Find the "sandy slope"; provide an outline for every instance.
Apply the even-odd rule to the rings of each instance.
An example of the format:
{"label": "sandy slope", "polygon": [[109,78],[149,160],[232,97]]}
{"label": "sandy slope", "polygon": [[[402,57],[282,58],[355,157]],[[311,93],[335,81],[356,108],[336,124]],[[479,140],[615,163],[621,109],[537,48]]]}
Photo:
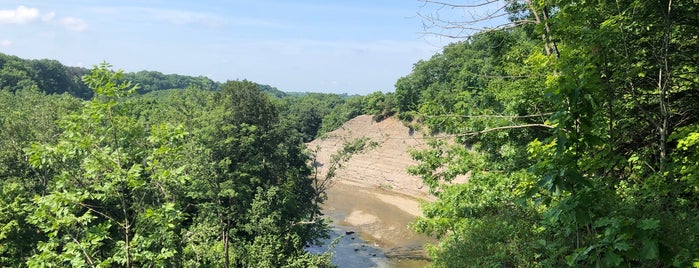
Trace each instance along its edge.
{"label": "sandy slope", "polygon": [[426,148],[426,141],[421,133],[412,131],[396,118],[388,118],[380,122],[373,122],[370,115],[361,115],[347,122],[341,128],[326,134],[324,138],[315,140],[308,144],[309,148],[313,149],[320,145],[320,150],[317,156],[317,161],[323,164],[327,163],[331,155],[341,148],[345,141],[351,141],[357,138],[366,137],[379,144],[376,148],[370,149],[363,153],[354,155],[337,174],[336,179],[337,183],[351,184],[368,188],[380,188],[418,199],[428,198],[427,188],[423,184],[420,178],[407,173],[406,168],[418,163],[411,158],[408,150]]}
{"label": "sandy slope", "polygon": [[[323,138],[315,140],[308,144],[310,149],[320,148],[317,154],[317,161],[326,166],[332,154],[338,151],[345,142],[364,137],[378,143],[377,147],[355,155],[337,172],[334,182],[359,187],[367,194],[379,199],[384,202],[395,206],[406,212],[415,216],[420,215],[419,200],[427,200],[431,198],[419,177],[408,174],[406,170],[408,166],[418,164],[410,156],[409,150],[427,148],[426,141],[419,131],[412,131],[396,118],[388,118],[380,122],[374,122],[370,115],[361,115],[347,122],[341,128],[326,134]],[[355,213],[349,216],[345,221],[352,222],[365,222],[374,215]]]}
{"label": "sandy slope", "polygon": [[[422,245],[428,238],[414,233],[407,228],[408,224],[421,214],[419,203],[423,200],[431,200],[428,190],[419,177],[408,174],[406,170],[408,166],[418,164],[410,156],[409,150],[427,148],[426,141],[421,133],[411,131],[395,118],[389,118],[379,122],[373,122],[371,116],[363,115],[346,122],[342,127],[308,144],[310,150],[320,146],[316,160],[326,168],[331,155],[341,149],[345,142],[365,137],[379,145],[360,154],[355,154],[337,173],[334,183],[328,191],[329,198],[324,205],[324,211],[339,227],[357,231],[365,243],[379,247],[389,256],[390,267],[423,267],[426,263],[423,259]],[[340,267],[353,265],[346,265],[339,261]],[[321,175],[327,171],[321,170]]]}

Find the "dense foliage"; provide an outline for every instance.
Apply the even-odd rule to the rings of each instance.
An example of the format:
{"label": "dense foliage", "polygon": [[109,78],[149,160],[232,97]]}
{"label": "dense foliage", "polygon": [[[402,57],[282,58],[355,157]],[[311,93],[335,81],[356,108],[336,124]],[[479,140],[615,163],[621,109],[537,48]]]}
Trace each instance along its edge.
{"label": "dense foliage", "polygon": [[[84,68],[66,66],[55,60],[44,59],[38,60],[28,60],[13,56],[0,53],[0,87],[5,90],[13,92],[19,89],[28,87],[35,86],[41,91],[48,94],[58,94],[67,93],[75,97],[86,99],[92,98],[93,92],[82,80],[82,76],[86,74],[91,70]],[[192,76],[173,74],[165,74],[155,71],[139,71],[134,73],[125,73],[123,79],[139,85],[137,92],[141,94],[176,89],[183,89],[191,87],[207,90],[216,91],[220,89],[221,83],[212,80],[203,76]],[[261,91],[278,98],[284,98],[287,94],[269,85],[256,84]]]}
{"label": "dense foliage", "polygon": [[383,93],[378,91],[365,96],[350,96],[333,94],[313,93],[298,95],[289,94],[280,99],[282,110],[282,114],[287,118],[289,122],[294,122],[296,128],[303,136],[303,141],[308,142],[325,133],[336,129],[349,120],[359,115],[366,114],[373,115],[374,121],[380,121],[385,118],[394,114],[397,110],[395,103],[395,98],[393,93]]}
{"label": "dense foliage", "polygon": [[[429,60],[418,62],[411,73],[396,83],[397,107],[401,113],[413,115],[432,130],[448,134],[456,141],[434,140],[430,150],[414,152],[414,157],[421,162],[409,171],[422,176],[438,200],[424,206],[424,216],[413,225],[416,230],[438,236],[441,242],[429,248],[436,267],[686,267],[699,265],[699,137],[699,4],[695,1],[562,1],[509,1],[512,17],[533,22],[505,30],[482,32],[463,42],[452,44]],[[467,176],[468,182],[460,184],[449,183],[457,176]]]}
{"label": "dense foliage", "polygon": [[13,92],[24,88],[35,87],[40,90],[47,93],[68,93],[76,97],[83,98],[91,98],[92,92],[81,82],[80,77],[86,73],[86,69],[75,67],[67,67],[54,60],[27,60],[12,56],[0,53],[0,86],[2,90]]}
{"label": "dense foliage", "polygon": [[90,267],[191,267],[331,267],[328,257],[309,254],[303,248],[324,235],[326,227],[321,220],[317,201],[320,194],[312,185],[308,154],[294,125],[278,113],[278,105],[254,83],[247,81],[231,81],[221,84],[218,91],[200,90],[201,85],[134,97],[139,87],[127,80],[123,72],[112,72],[105,63],[92,69],[83,79],[84,84],[94,91],[94,97],[87,102],[65,95],[49,95],[39,92],[38,85],[29,82],[8,84],[8,89],[0,90],[0,162],[0,267],[53,267],[57,266]]}

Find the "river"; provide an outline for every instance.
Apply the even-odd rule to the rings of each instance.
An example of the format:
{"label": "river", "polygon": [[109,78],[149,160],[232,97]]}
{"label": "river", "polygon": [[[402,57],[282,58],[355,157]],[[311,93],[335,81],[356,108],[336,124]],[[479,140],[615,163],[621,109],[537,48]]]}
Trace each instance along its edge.
{"label": "river", "polygon": [[342,183],[336,183],[328,190],[328,199],[324,205],[323,211],[332,221],[333,229],[331,233],[331,238],[327,240],[324,247],[311,247],[310,252],[324,252],[333,240],[337,240],[331,251],[334,255],[333,262],[340,267],[378,267],[403,268],[424,267],[428,263],[423,247],[425,242],[432,241],[428,237],[417,234],[407,228],[408,224],[414,220],[416,212],[406,208],[406,204],[410,205],[417,202],[413,198],[379,188],[371,188]]}

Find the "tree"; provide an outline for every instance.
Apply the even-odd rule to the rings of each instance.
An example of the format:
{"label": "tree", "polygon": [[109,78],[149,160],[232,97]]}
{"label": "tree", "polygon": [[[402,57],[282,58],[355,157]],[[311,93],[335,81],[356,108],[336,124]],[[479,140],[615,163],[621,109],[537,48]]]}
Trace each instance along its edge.
{"label": "tree", "polygon": [[3,116],[0,120],[0,194],[0,259],[0,266],[9,267],[22,267],[38,242],[46,239],[44,235],[36,232],[36,228],[29,224],[27,218],[32,212],[34,208],[33,199],[35,195],[46,194],[52,170],[37,170],[31,167],[27,161],[24,148],[29,147],[32,142],[51,142],[55,136],[61,134],[56,121],[63,116],[78,109],[81,105],[77,99],[64,95],[58,95],[48,96],[39,92],[35,87],[11,92],[7,90],[0,90],[0,112]]}
{"label": "tree", "polygon": [[[45,95],[38,90],[55,93],[72,86],[64,77],[80,74],[82,69],[65,68],[57,62],[48,60],[24,61],[15,57],[0,55],[2,88],[0,95],[0,150],[0,266],[115,266],[126,267],[155,266],[179,266],[332,267],[328,255],[317,256],[305,251],[304,246],[315,241],[327,231],[327,226],[317,219],[320,210],[316,190],[312,185],[309,157],[293,122],[281,119],[278,106],[261,88],[270,91],[274,89],[246,81],[230,81],[222,85],[220,91],[211,91],[207,84],[191,83],[188,89],[161,90],[143,95],[132,95],[139,90],[121,71],[113,72],[106,63],[94,67],[82,81],[94,91],[93,99],[83,102],[67,95]],[[327,104],[341,97],[333,95],[328,97]],[[155,79],[150,86],[168,82]],[[166,79],[186,77],[171,75],[160,77]]]}
{"label": "tree", "polygon": [[395,114],[398,110],[396,102],[396,96],[392,93],[383,94],[382,92],[378,91],[366,96],[364,100],[364,106],[363,110],[365,113],[372,114],[374,121],[380,121],[386,118]]}
{"label": "tree", "polygon": [[36,209],[29,219],[48,239],[37,244],[38,252],[27,261],[30,266],[37,266],[43,263],[77,266],[120,265],[126,267],[141,266],[147,264],[163,266],[173,263],[178,241],[176,229],[183,217],[176,203],[180,194],[176,188],[189,179],[184,173],[186,166],[176,162],[180,142],[187,136],[182,127],[163,125],[147,130],[137,124],[135,118],[125,116],[117,101],[137,90],[131,83],[122,81],[123,72],[111,72],[107,63],[94,67],[90,75],[84,77],[85,83],[95,91],[95,97],[78,112],[64,117],[59,124],[63,131],[56,142],[34,144],[28,149],[29,161],[33,168],[55,170],[46,193],[35,199]]}
{"label": "tree", "polygon": [[[524,266],[541,263],[541,260],[531,257],[540,254],[536,248],[519,246],[533,244],[541,237],[534,230],[540,219],[535,207],[522,200],[522,195],[533,176],[526,171],[532,163],[528,160],[526,146],[530,141],[549,137],[545,112],[552,108],[540,98],[545,88],[539,77],[527,75],[533,67],[517,63],[528,60],[528,54],[538,50],[535,44],[519,29],[510,32],[489,32],[476,36],[469,42],[458,43],[445,47],[444,52],[433,57],[427,64],[441,67],[438,72],[440,76],[425,87],[422,93],[424,97],[418,105],[418,118],[433,132],[441,132],[452,137],[455,142],[435,140],[430,142],[430,149],[413,153],[413,157],[421,163],[409,169],[412,174],[419,175],[437,198],[436,202],[423,207],[424,217],[417,220],[413,226],[416,230],[439,237],[440,244],[428,248],[436,267],[448,267],[457,263],[474,267],[493,266]],[[450,183],[458,176],[468,176],[468,182],[461,184]],[[425,70],[417,67],[412,75]]]}
{"label": "tree", "polygon": [[[465,58],[465,63],[424,76],[434,80],[414,88],[421,89],[416,109],[431,128],[451,134],[457,141],[456,145],[435,142],[431,150],[415,153],[415,158],[422,162],[411,171],[421,175],[438,197],[438,202],[425,208],[425,217],[415,225],[418,230],[444,235],[440,245],[432,250],[436,266],[448,266],[457,263],[474,263],[478,265],[529,265],[552,266],[689,266],[697,258],[696,219],[697,200],[696,181],[688,177],[694,168],[688,148],[692,148],[697,124],[696,88],[699,74],[693,66],[699,52],[696,40],[683,40],[678,36],[696,36],[696,4],[689,1],[577,1],[511,1],[507,9],[513,19],[531,21],[521,27],[498,31],[480,31],[460,46],[472,51],[456,56]],[[498,227],[502,232],[483,233],[482,227],[505,221],[512,225]],[[469,183],[451,186],[448,181],[460,174],[469,174]],[[409,77],[423,75],[417,66]],[[443,75],[454,69],[463,71],[458,75]],[[483,248],[473,241],[492,241]],[[444,6],[467,7],[445,3],[429,2]],[[452,48],[434,57],[435,63]],[[446,92],[444,99],[438,99],[436,92]],[[501,189],[498,194],[486,189]],[[509,40],[517,40],[515,47]]]}
{"label": "tree", "polygon": [[275,107],[266,94],[260,91],[257,85],[248,81],[228,81],[222,85],[220,92],[215,92],[207,106],[203,107],[201,117],[191,120],[198,149],[192,160],[197,168],[198,179],[188,186],[187,194],[193,205],[192,222],[187,229],[185,239],[188,246],[185,250],[185,259],[213,266],[261,266],[272,267],[287,266],[303,260],[323,260],[303,251],[303,246],[315,240],[325,227],[321,224],[307,225],[299,222],[309,222],[309,217],[319,209],[313,201],[315,193],[311,185],[308,157],[304,152],[300,137],[297,132],[280,120]]}

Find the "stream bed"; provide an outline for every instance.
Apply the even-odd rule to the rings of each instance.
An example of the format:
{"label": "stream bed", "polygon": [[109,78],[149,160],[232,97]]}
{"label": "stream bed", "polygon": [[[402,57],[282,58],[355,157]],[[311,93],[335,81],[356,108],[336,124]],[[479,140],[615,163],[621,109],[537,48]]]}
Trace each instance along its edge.
{"label": "stream bed", "polygon": [[414,213],[406,212],[406,204],[410,205],[416,203],[415,199],[379,188],[371,188],[341,183],[336,183],[328,190],[328,199],[325,203],[323,211],[332,221],[333,227],[330,238],[325,240],[323,247],[315,246],[308,249],[312,252],[319,253],[328,251],[328,246],[332,245],[330,250],[333,254],[333,262],[340,267],[377,267],[404,268],[423,267],[429,263],[423,248],[424,243],[432,241],[428,237],[414,233],[406,226],[415,219]]}

